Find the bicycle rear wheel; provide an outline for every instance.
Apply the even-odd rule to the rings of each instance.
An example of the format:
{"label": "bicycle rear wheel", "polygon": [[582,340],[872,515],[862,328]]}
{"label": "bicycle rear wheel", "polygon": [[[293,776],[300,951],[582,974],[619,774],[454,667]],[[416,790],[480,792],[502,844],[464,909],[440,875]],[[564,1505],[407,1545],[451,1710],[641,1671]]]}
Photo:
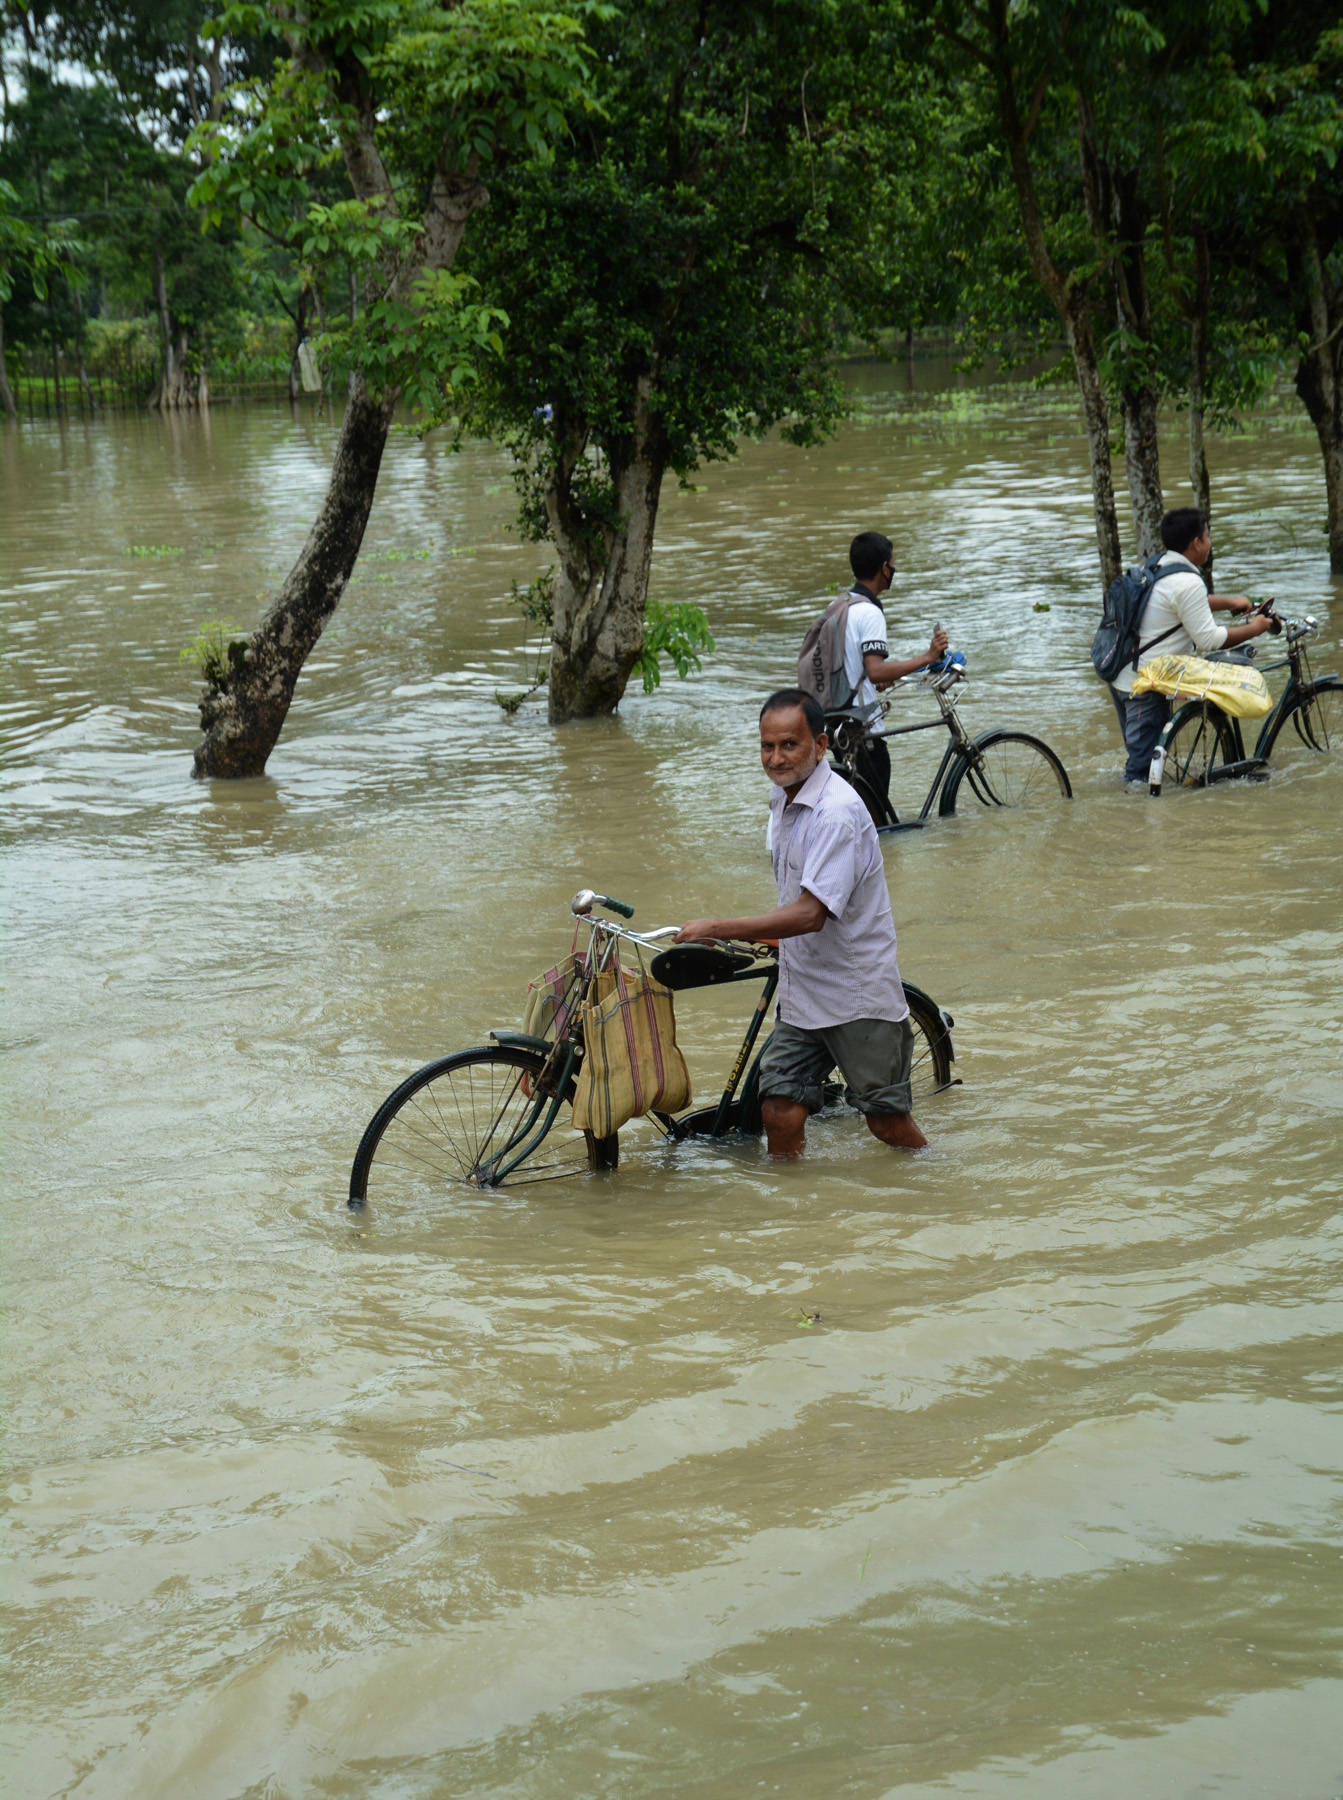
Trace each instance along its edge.
{"label": "bicycle rear wheel", "polygon": [[349,1205],[358,1209],[370,1199],[427,1206],[459,1189],[523,1185],[617,1166],[618,1137],[600,1139],[573,1126],[570,1098],[562,1098],[550,1129],[515,1169],[506,1167],[518,1148],[542,1124],[550,1103],[538,1087],[543,1060],[539,1054],[505,1046],[490,1046],[463,1051],[427,1064],[402,1082],[379,1107],[362,1136],[351,1171]]}
{"label": "bicycle rear wheel", "polygon": [[874,825],[879,828],[899,822],[896,814],[888,800],[879,795],[865,778],[848,770],[841,764],[833,762],[829,765],[833,773],[845,780],[862,800]]}
{"label": "bicycle rear wheel", "polygon": [[1322,757],[1343,758],[1343,684],[1330,676],[1314,683],[1298,697],[1279,721],[1273,737],[1263,753],[1267,756],[1278,750],[1281,759],[1299,762],[1314,761]]}
{"label": "bicycle rear wheel", "polygon": [[[903,983],[913,1037],[911,1060],[911,1109],[951,1084],[951,1066],[954,1054],[949,1025],[932,999],[924,991],[908,983]],[[759,1059],[758,1055],[744,1083],[739,1101],[734,1105],[730,1126],[748,1135],[758,1135],[762,1129],[759,1088]],[[826,1105],[842,1103],[845,1082],[836,1067],[825,1081]]]}
{"label": "bicycle rear wheel", "polygon": [[958,755],[945,780],[939,805],[939,817],[954,815],[959,800],[965,792],[985,807],[1040,810],[1051,808],[1072,795],[1071,783],[1061,760],[1044,742],[1028,734],[995,729],[975,739],[976,759]]}
{"label": "bicycle rear wheel", "polygon": [[1217,707],[1202,701],[1189,701],[1179,708],[1163,731],[1162,738],[1167,750],[1161,785],[1201,788],[1217,780],[1221,771],[1237,760],[1235,741],[1228,721]]}
{"label": "bicycle rear wheel", "polygon": [[908,983],[903,983],[905,997],[910,1009],[910,1022],[914,1035],[911,1066],[911,1092],[914,1106],[945,1087],[951,1082],[951,1065],[954,1055],[948,1024],[929,995]]}

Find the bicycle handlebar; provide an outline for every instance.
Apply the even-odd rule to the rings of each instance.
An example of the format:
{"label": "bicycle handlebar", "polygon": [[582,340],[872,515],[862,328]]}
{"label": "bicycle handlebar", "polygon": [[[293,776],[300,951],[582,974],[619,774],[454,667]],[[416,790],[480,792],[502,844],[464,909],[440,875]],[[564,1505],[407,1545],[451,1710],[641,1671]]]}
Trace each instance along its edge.
{"label": "bicycle handlebar", "polygon": [[608,895],[604,895],[585,888],[576,893],[570,903],[571,911],[575,916],[584,917],[590,914],[594,905],[599,905],[625,918],[632,918],[635,911],[634,906]]}

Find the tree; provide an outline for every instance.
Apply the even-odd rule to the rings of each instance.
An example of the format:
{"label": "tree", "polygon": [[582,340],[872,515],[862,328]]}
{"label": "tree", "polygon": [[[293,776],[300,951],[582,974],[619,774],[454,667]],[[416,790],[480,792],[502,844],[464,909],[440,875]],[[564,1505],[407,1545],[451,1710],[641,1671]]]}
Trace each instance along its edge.
{"label": "tree", "polygon": [[[233,642],[207,666],[195,773],[206,777],[261,774],[285,719],[302,666],[338,604],[360,549],[396,404],[431,405],[443,388],[468,380],[474,357],[491,343],[496,316],[451,269],[469,220],[490,198],[486,182],[516,154],[540,155],[564,127],[564,110],[583,90],[587,60],[580,27],[586,8],[558,0],[456,0],[316,0],[285,15],[245,3],[226,8],[225,25],[243,35],[280,30],[286,53],[267,82],[247,85],[217,121],[204,121],[195,140],[209,161],[195,191],[209,221],[220,224],[228,211],[269,222],[302,209],[305,254],[318,259],[345,257],[360,274],[362,309],[342,334],[352,372],[328,489],[309,536],[275,601],[249,640]],[[332,206],[304,199],[310,169],[342,163],[350,196]]]}
{"label": "tree", "polygon": [[5,364],[4,309],[13,296],[16,275],[24,275],[38,300],[46,301],[51,271],[80,253],[82,246],[68,222],[60,221],[41,226],[20,215],[20,195],[11,183],[0,177],[0,409],[12,417],[18,412]]}
{"label": "tree", "polygon": [[732,457],[739,439],[779,426],[793,443],[814,443],[838,417],[839,391],[825,360],[846,290],[864,312],[861,242],[866,242],[873,172],[855,121],[862,110],[859,52],[872,35],[866,9],[840,0],[640,0],[596,33],[601,111],[588,117],[546,170],[514,170],[498,190],[496,228],[469,252],[470,266],[510,314],[505,356],[488,368],[464,405],[467,424],[507,441],[515,458],[525,533],[556,547],[548,710],[555,722],[616,709],[642,650],[651,558],[664,476],[686,479],[704,461]]}
{"label": "tree", "polygon": [[[1096,311],[1102,271],[1082,207],[1080,172],[1066,151],[1067,121],[1077,104],[1061,55],[1062,33],[1077,27],[1061,0],[1021,10],[1006,0],[933,0],[925,14],[945,43],[960,54],[962,65],[978,77],[977,97],[989,110],[996,139],[1007,165],[1027,258],[1036,281],[1061,324],[1073,362],[1088,444],[1094,518],[1103,586],[1122,568],[1110,452],[1110,416],[1097,347]],[[1100,224],[1099,197],[1092,192],[1091,228]],[[1089,21],[1097,9],[1084,0],[1084,14]]]}
{"label": "tree", "polygon": [[[85,285],[96,277],[103,289],[109,276],[131,290],[158,321],[163,363],[150,405],[172,407],[202,403],[208,394],[204,362],[195,351],[212,324],[229,313],[236,297],[236,258],[226,240],[203,237],[185,199],[195,170],[183,150],[192,126],[220,114],[226,79],[245,73],[256,42],[210,32],[211,0],[92,0],[58,12],[39,7],[6,7],[23,31],[23,98],[8,109],[7,151],[23,170],[42,209],[57,206],[77,221],[91,251],[81,280],[71,271],[65,289],[82,380]],[[71,80],[65,70],[72,63],[94,79]]]}
{"label": "tree", "polygon": [[1330,496],[1331,545],[1343,542],[1339,314],[1343,293],[1338,247],[1339,33],[1334,15],[1313,0],[1274,0],[1253,9],[1237,0],[1151,0],[1143,7],[1112,8],[1101,0],[1042,0],[1027,9],[1003,0],[934,0],[923,11],[978,79],[980,103],[990,108],[1011,174],[1024,243],[1037,280],[1066,329],[1086,418],[1103,581],[1119,568],[1107,421],[1112,401],[1123,420],[1126,467],[1140,552],[1155,548],[1163,501],[1156,428],[1158,399],[1184,395],[1189,405],[1191,483],[1199,505],[1210,507],[1204,418],[1229,415],[1260,398],[1295,331],[1301,335],[1296,383],[1320,434]]}

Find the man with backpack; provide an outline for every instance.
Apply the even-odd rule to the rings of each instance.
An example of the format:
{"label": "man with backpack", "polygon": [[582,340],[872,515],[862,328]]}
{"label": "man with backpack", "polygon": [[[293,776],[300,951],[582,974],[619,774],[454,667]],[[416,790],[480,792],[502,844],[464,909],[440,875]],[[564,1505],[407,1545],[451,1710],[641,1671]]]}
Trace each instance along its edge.
{"label": "man with backpack", "polygon": [[[879,597],[890,585],[894,574],[892,541],[876,531],[867,531],[852,539],[849,556],[854,582],[847,595],[842,592],[808,634],[799,661],[799,686],[818,700],[823,712],[850,709],[861,714],[871,729],[882,717],[878,693],[904,676],[937,662],[947,648],[947,635],[940,626],[935,630],[928,651],[906,660],[889,657],[885,615]],[[885,741],[870,734],[859,749],[856,770],[882,798],[889,794],[890,760]],[[843,621],[842,645],[836,628]]]}
{"label": "man with backpack", "polygon": [[1214,620],[1213,612],[1248,613],[1252,603],[1244,596],[1209,595],[1201,571],[1212,551],[1207,516],[1197,508],[1179,508],[1165,514],[1160,527],[1164,552],[1141,569],[1128,571],[1111,589],[1124,588],[1142,603],[1130,623],[1123,620],[1123,597],[1107,591],[1106,622],[1096,642],[1109,627],[1108,660],[1099,660],[1093,645],[1093,661],[1108,683],[1127,751],[1125,779],[1146,785],[1152,753],[1171,712],[1171,697],[1153,692],[1130,697],[1135,675],[1145,662],[1158,655],[1209,655],[1256,637],[1272,628],[1272,618],[1260,614],[1242,623],[1223,627]]}

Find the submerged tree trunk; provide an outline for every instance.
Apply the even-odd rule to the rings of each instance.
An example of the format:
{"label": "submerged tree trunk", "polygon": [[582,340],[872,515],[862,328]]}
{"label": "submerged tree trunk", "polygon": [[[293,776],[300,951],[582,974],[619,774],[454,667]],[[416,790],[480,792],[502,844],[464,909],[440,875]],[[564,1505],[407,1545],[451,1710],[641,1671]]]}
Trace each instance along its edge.
{"label": "submerged tree trunk", "polygon": [[1081,281],[1064,277],[1048,247],[1028,150],[1030,127],[1023,116],[1014,81],[1010,39],[1009,0],[989,0],[988,20],[993,48],[991,62],[997,90],[998,105],[1028,258],[1038,283],[1062,320],[1073,360],[1088,442],[1093,506],[1102,590],[1122,571],[1109,438],[1109,415],[1100,375],[1086,289]]}
{"label": "submerged tree trunk", "polygon": [[1207,230],[1202,224],[1194,224],[1195,282],[1190,312],[1189,369],[1189,477],[1195,505],[1209,518],[1211,514],[1210,479],[1206,453],[1205,422],[1211,300],[1211,263]]}
{"label": "submerged tree trunk", "polygon": [[1089,314],[1084,296],[1079,291],[1068,295],[1063,318],[1078,385],[1088,443],[1093,508],[1102,590],[1122,572],[1123,566],[1117,517],[1110,446],[1109,412],[1100,375]]}
{"label": "submerged tree trunk", "polygon": [[3,309],[0,307],[0,409],[7,415],[12,417],[17,416],[17,404],[7,374],[5,362],[5,350],[3,320]]}
{"label": "submerged tree trunk", "polygon": [[1315,428],[1324,464],[1330,568],[1335,574],[1343,574],[1343,284],[1332,281],[1320,250],[1314,219],[1304,208],[1297,218],[1296,244],[1308,314],[1308,340],[1295,372],[1295,386]]}
{"label": "submerged tree trunk", "polygon": [[348,399],[326,496],[304,547],[274,604],[250,639],[228,645],[225,668],[209,679],[199,707],[205,737],[195,753],[194,772],[197,776],[245,777],[261,774],[286,717],[303,663],[336,609],[358,555],[374,497],[381,460],[396,401],[371,397],[361,375],[351,375]]}
{"label": "submerged tree trunk", "polygon": [[77,377],[84,403],[90,413],[96,411],[93,393],[86,366],[85,351],[85,328],[83,304],[77,280],[71,279],[70,286],[76,320],[76,347]]}
{"label": "submerged tree trunk", "polygon": [[1161,548],[1160,526],[1164,508],[1159,459],[1156,396],[1150,384],[1122,392],[1121,404],[1124,426],[1126,471],[1134,522],[1138,556],[1144,560]]}
{"label": "submerged tree trunk", "polygon": [[178,403],[180,376],[174,352],[172,325],[166,290],[166,281],[161,249],[156,245],[153,257],[153,278],[162,350],[162,365],[158,382],[147,403],[150,410],[175,407]]}
{"label": "submerged tree trunk", "polygon": [[[195,775],[236,778],[261,775],[283,725],[304,661],[337,607],[362,544],[399,392],[395,385],[374,394],[360,371],[350,375],[346,407],[327,491],[303,549],[276,600],[250,640],[228,645],[225,666],[209,673],[200,706],[204,735],[192,763]],[[435,175],[413,252],[398,263],[391,252],[370,281],[370,293],[407,304],[420,273],[451,268],[471,215],[488,201],[488,191],[478,179],[479,159],[473,151],[461,171]],[[396,217],[396,197],[376,143],[373,115],[364,96],[363,111],[353,111],[343,147],[350,183],[357,197],[375,201]]]}
{"label": "submerged tree trunk", "polygon": [[594,554],[569,495],[568,483],[581,449],[572,445],[561,459],[547,492],[547,513],[561,561],[553,599],[552,653],[548,681],[549,716],[552,723],[615,712],[643,646],[645,604],[665,460],[649,404],[651,381],[645,376],[639,382],[630,437],[612,450],[611,474],[619,525],[604,534],[603,551]]}
{"label": "submerged tree trunk", "polygon": [[[1147,216],[1138,194],[1137,175],[1131,170],[1109,168],[1104,187],[1111,197],[1114,248],[1110,265],[1114,289],[1117,326],[1127,343],[1120,396],[1124,430],[1126,472],[1139,557],[1145,559],[1161,548],[1160,527],[1164,506],[1160,473],[1156,388],[1149,369],[1153,346],[1153,326],[1144,244]],[[1104,230],[1096,232],[1098,250],[1105,250]]]}

